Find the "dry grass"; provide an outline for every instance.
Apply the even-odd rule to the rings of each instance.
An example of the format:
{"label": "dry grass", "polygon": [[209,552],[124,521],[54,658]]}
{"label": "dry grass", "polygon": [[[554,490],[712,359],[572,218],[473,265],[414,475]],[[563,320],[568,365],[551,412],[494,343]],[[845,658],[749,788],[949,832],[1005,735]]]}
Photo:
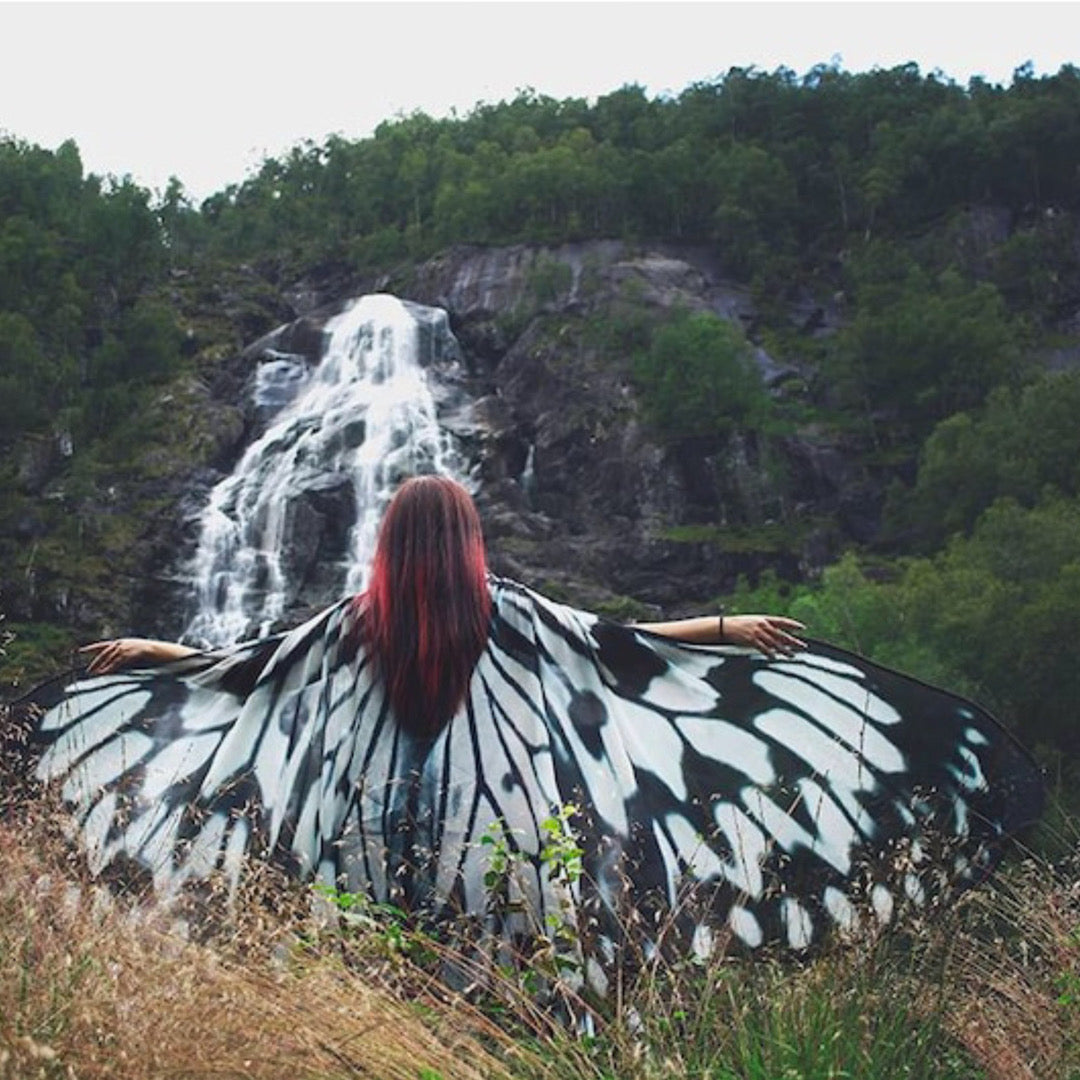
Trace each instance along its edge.
{"label": "dry grass", "polygon": [[1055,874],[1034,860],[1003,874],[992,888],[970,893],[952,945],[952,999],[947,1015],[948,1026],[990,1080],[1048,1080],[1080,1077],[1080,882],[1072,875]]}
{"label": "dry grass", "polygon": [[687,960],[649,970],[597,1005],[597,1035],[585,1040],[557,1026],[524,982],[507,979],[484,996],[488,1015],[449,991],[430,974],[440,963],[415,964],[380,931],[343,932],[314,918],[307,889],[271,875],[252,876],[240,901],[227,917],[215,902],[188,911],[188,933],[178,933],[178,913],[88,880],[58,826],[60,815],[40,801],[19,798],[0,824],[0,1080],[32,1078],[344,1078],[609,1080],[613,1078],[707,1077],[711,1080],[827,1080],[840,1075],[940,1080],[1073,1080],[1080,1077],[1080,879],[1034,860],[1014,867],[945,910],[900,921],[886,933],[830,948],[809,963],[786,956],[715,957],[703,965]]}
{"label": "dry grass", "polygon": [[177,933],[174,915],[148,904],[133,904],[65,869],[52,830],[24,819],[0,825],[0,1076],[5,1080],[38,1076],[146,1080],[153,1077],[313,1078],[317,1077],[468,1078],[507,1076],[503,1061],[510,1048],[481,1044],[482,1020],[466,1012],[430,1011],[421,1017],[422,1003],[403,1001],[329,954],[305,950],[285,921],[250,910],[233,926],[220,929],[213,943],[196,944]]}
{"label": "dry grass", "polygon": [[775,1080],[779,1077],[826,1080],[839,1076],[936,1080],[1072,1080],[1080,1079],[1080,884],[1033,860],[1004,872],[991,886],[967,893],[960,903],[926,918],[914,914],[876,937],[831,947],[808,963],[784,955],[717,959],[702,970],[664,971],[631,992],[605,1039],[604,1067],[589,1075],[628,1077],[708,1077],[712,1080]]}
{"label": "dry grass", "polygon": [[1080,856],[1075,867],[1051,866],[1036,857],[1011,863],[989,883],[962,896],[957,902],[927,911],[907,909],[888,928],[845,943],[835,942],[811,960],[762,950],[749,957],[717,956],[703,965],[687,960],[659,967],[627,989],[619,1007],[613,1007],[589,1058],[571,1063],[554,1048],[550,1060],[559,1061],[561,1076],[658,1078],[694,1076],[720,1080],[832,1080],[840,1076],[937,1080],[1080,1080]]}

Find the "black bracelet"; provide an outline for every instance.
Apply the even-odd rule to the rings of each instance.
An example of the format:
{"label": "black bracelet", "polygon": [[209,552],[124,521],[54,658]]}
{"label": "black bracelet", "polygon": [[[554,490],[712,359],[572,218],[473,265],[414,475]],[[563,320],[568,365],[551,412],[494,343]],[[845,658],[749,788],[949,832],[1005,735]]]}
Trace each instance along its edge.
{"label": "black bracelet", "polygon": [[721,643],[724,641],[724,630],[723,626],[724,622],[724,615],[718,615],[718,642]]}

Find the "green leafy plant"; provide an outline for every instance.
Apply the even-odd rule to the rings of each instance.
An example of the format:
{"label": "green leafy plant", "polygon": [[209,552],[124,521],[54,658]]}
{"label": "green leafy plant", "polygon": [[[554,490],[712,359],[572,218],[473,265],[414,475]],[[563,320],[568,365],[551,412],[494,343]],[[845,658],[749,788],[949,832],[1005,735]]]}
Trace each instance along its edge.
{"label": "green leafy plant", "polygon": [[689,439],[716,439],[737,429],[757,430],[766,425],[772,406],[764,387],[749,342],[733,323],[710,314],[683,314],[654,330],[649,348],[635,357],[634,374],[647,415],[666,438],[675,441]]}

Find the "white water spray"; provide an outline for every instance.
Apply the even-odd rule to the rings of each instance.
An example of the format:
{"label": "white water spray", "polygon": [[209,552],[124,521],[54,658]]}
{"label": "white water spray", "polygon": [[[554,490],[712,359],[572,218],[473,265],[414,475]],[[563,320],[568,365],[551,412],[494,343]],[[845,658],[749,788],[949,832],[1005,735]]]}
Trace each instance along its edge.
{"label": "white water spray", "polygon": [[[327,323],[324,356],[266,432],[247,449],[232,475],[215,487],[203,515],[201,536],[192,569],[197,609],[183,636],[184,640],[215,647],[267,632],[284,613],[303,583],[291,580],[284,559],[287,544],[304,542],[290,536],[299,506],[314,493],[331,491],[356,507],[347,553],[340,566],[340,595],[363,589],[382,513],[396,485],[406,476],[427,473],[458,474],[449,438],[436,421],[436,404],[420,362],[421,326],[406,305],[392,296],[370,294]],[[452,341],[444,313],[428,309],[442,340]]]}

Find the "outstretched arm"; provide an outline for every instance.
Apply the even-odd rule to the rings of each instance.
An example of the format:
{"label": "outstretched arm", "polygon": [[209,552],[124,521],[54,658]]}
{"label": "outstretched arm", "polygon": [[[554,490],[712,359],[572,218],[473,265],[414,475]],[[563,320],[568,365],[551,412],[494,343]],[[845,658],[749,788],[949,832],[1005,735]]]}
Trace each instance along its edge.
{"label": "outstretched arm", "polygon": [[729,616],[704,616],[674,621],[636,624],[638,628],[690,643],[705,644],[734,644],[758,649],[770,658],[778,654],[790,655],[798,649],[805,648],[805,643],[788,631],[805,629],[804,624],[788,617],[753,614]]}
{"label": "outstretched arm", "polygon": [[88,644],[78,651],[91,655],[88,670],[92,674],[106,674],[124,667],[142,664],[155,664],[169,661],[193,654],[198,650],[180,644],[152,639],[132,638],[121,638]]}

